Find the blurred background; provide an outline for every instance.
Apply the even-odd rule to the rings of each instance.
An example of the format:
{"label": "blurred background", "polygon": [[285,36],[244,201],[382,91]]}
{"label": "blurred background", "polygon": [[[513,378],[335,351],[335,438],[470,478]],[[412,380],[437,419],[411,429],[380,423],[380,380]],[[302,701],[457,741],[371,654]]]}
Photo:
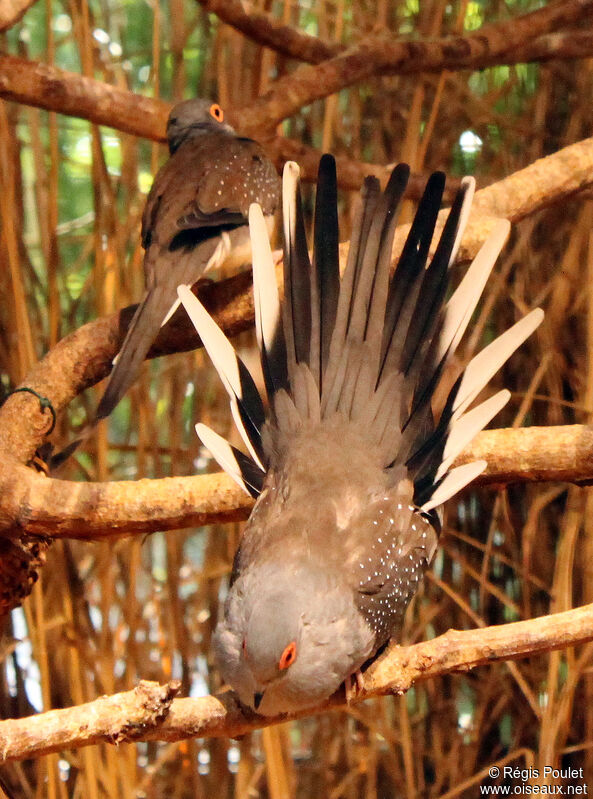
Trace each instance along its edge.
{"label": "blurred background", "polygon": [[[190,797],[374,799],[479,796],[490,765],[580,767],[593,790],[593,648],[589,645],[430,680],[399,697],[387,697],[246,735],[243,739],[96,746],[0,767],[0,774],[19,799],[185,799]],[[57,542],[30,598],[14,611],[0,641],[0,713],[4,719],[72,705],[134,687],[140,679],[181,680],[183,695],[202,696],[221,688],[211,657],[210,642],[241,528],[229,525],[132,537],[110,543]],[[165,147],[79,119],[2,101],[0,105],[0,297],[0,399],[58,340],[87,321],[141,299],[143,284],[139,221],[152,177],[166,156]],[[438,167],[454,177],[474,173],[481,188],[591,133],[593,117],[591,60],[493,66],[479,71],[375,77],[307,107],[281,125],[281,133],[316,148],[375,165],[408,160],[414,172],[425,176]],[[448,503],[442,545],[430,574],[408,612],[401,643],[413,643],[445,632],[530,618],[593,601],[593,496],[590,489],[550,484],[467,490],[458,503]],[[192,0],[39,0],[0,40],[3,50],[170,102],[202,94],[226,107],[243,107],[298,64],[251,42]],[[491,383],[512,389],[512,399],[495,426],[587,423],[593,413],[593,269],[591,196],[581,195],[528,217],[515,226],[460,356],[464,359],[535,305],[544,305],[547,321]],[[74,480],[135,479],[216,471],[192,430],[198,418],[228,436],[232,425],[223,388],[200,351],[146,362],[141,378],[110,419],[59,476]],[[466,33],[546,5],[539,0],[321,0],[314,2],[255,0],[249,7],[327,41],[350,43],[373,31],[416,37]],[[57,439],[65,444],[90,415],[102,391],[102,385],[79,397],[59,421]],[[348,239],[355,192],[340,192],[341,239]],[[253,337],[246,332],[238,342],[248,359]]]}

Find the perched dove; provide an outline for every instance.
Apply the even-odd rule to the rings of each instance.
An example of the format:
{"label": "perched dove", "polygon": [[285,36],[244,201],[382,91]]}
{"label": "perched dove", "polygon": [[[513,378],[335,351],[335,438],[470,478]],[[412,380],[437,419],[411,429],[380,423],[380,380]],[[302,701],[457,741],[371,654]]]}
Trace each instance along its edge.
{"label": "perched dove", "polygon": [[230,395],[232,413],[250,455],[242,453],[202,424],[196,426],[199,436],[225,470],[257,500],[236,553],[228,596],[213,642],[222,674],[245,704],[268,716],[315,707],[358,673],[399,630],[405,610],[437,548],[440,520],[437,508],[485,470],[484,460],[452,468],[455,457],[507,402],[511,394],[503,390],[468,411],[470,405],[496,371],[542,321],[543,313],[537,308],[481,351],[467,366],[453,386],[439,418],[434,419],[430,400],[467,326],[510,227],[506,221],[499,223],[447,303],[448,270],[455,258],[469,211],[475,181],[465,178],[454,201],[432,259],[428,258],[445,182],[442,172],[431,175],[392,278],[390,274],[392,244],[397,215],[410,172],[406,164],[395,167],[383,195],[375,178],[366,178],[343,278],[339,274],[335,162],[325,155],[320,163],[315,214],[313,260],[310,264],[303,224],[296,163],[288,163],[284,170],[283,201],[285,249],[284,300],[281,308],[262,210],[254,204],[250,210],[257,334],[269,406],[266,410],[250,375],[219,328],[187,287],[178,291]]}
{"label": "perched dove", "polygon": [[205,99],[195,98],[176,105],[169,114],[167,130],[170,158],[157,173],[147,200],[142,221],[142,244],[145,249],[144,265],[146,292],[130,324],[96,414],[96,422],[109,415],[135,380],[141,365],[161,326],[177,305],[177,285],[195,283],[206,270],[223,264],[238,264],[250,261],[248,212],[251,202],[257,202],[271,225],[280,200],[280,180],[275,168],[260,145],[251,139],[239,136],[231,126],[225,123],[222,107]]}

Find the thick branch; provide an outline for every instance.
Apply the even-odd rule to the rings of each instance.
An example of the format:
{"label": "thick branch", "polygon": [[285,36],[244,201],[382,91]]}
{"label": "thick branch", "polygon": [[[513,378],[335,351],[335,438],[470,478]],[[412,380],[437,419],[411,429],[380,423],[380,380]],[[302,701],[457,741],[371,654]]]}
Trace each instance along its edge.
{"label": "thick branch", "polygon": [[103,82],[38,62],[30,61],[0,52],[0,97],[52,111],[89,120],[96,124],[115,127],[119,130],[139,136],[165,141],[166,121],[170,106],[165,102],[129,92]]}
{"label": "thick branch", "polygon": [[198,0],[205,10],[212,13],[250,39],[260,45],[265,46],[287,57],[311,63],[317,63],[335,56],[344,48],[337,44],[326,42],[316,37],[301,32],[290,26],[281,24],[269,15],[253,11],[246,12],[239,0]]}
{"label": "thick branch", "polygon": [[16,24],[24,15],[29,8],[37,1],[35,0],[0,0],[0,31],[6,31]]}
{"label": "thick branch", "polygon": [[593,137],[568,146],[549,156],[540,159],[504,179],[477,192],[472,207],[472,217],[486,215],[490,217],[501,217],[516,222],[547,206],[559,203],[591,185],[593,181]]}
{"label": "thick branch", "polygon": [[[48,478],[5,456],[0,462],[0,531],[3,536],[20,535],[97,539],[120,534],[144,533],[246,519],[253,502],[227,475],[221,474],[133,481],[115,481],[104,483],[78,483]],[[569,482],[580,484],[593,482],[593,427],[581,425],[492,430],[481,432],[457,461],[461,463],[484,458],[488,463],[488,469],[476,482],[481,485],[544,481]]]}
{"label": "thick branch", "polygon": [[268,91],[251,105],[246,130],[265,130],[267,125],[271,130],[284,119],[296,113],[304,106],[376,74],[392,72],[439,72],[445,69],[481,68],[485,60],[490,63],[539,36],[591,13],[593,0],[558,0],[544,8],[509,20],[482,26],[476,33],[465,36],[448,36],[441,39],[417,41],[393,39],[387,36],[370,36],[333,58],[314,65],[302,66],[293,73],[274,82]]}
{"label": "thick branch", "polygon": [[[476,192],[460,252],[460,259],[468,260],[474,257],[478,249],[491,232],[498,219],[503,218],[516,222],[545,208],[561,202],[591,186],[593,182],[593,137],[568,146],[551,155],[540,159],[504,179]],[[399,252],[409,231],[410,225],[401,225],[396,231],[394,251]],[[436,230],[441,231],[448,212],[445,208],[440,212]]]}
{"label": "thick branch", "polygon": [[[142,740],[176,741],[192,737],[236,737],[250,731],[294,718],[309,716],[331,708],[345,706],[343,692],[338,693],[327,703],[314,710],[290,717],[263,718],[242,709],[233,693],[224,693],[216,697],[172,699],[178,686],[164,686],[142,681],[136,689],[67,709],[49,711],[32,717],[0,722],[0,757],[4,762],[34,757],[57,751],[76,748],[100,742],[117,743]],[[461,671],[503,660],[513,659],[593,641],[593,604],[576,609],[527,621],[467,631],[451,630],[438,638],[408,647],[394,647],[365,673],[364,686],[355,701],[378,695],[404,693],[417,682],[452,672]]]}
{"label": "thick branch", "polygon": [[[325,97],[373,74],[384,73],[404,74],[463,69],[480,69],[503,61],[508,64],[538,60],[587,57],[593,55],[593,36],[588,32],[569,32],[546,35],[547,31],[590,13],[593,0],[564,0],[518,18],[484,26],[477,32],[466,37],[452,36],[429,40],[390,39],[384,36],[371,36],[347,50],[338,47],[326,60],[309,59],[320,67],[303,68],[275,82],[268,93],[254,104],[230,113],[231,120],[244,133],[256,136],[314,100]],[[99,81],[37,62],[28,61],[8,54],[0,54],[0,97],[85,119],[147,138],[164,140],[166,118],[169,108],[166,103],[122,90]],[[294,32],[295,50],[302,46],[305,50],[318,40]],[[275,26],[281,38],[291,39],[286,26]],[[244,14],[246,24],[253,16]]]}
{"label": "thick branch", "polygon": [[[286,57],[312,64],[316,64],[335,57],[346,50],[346,46],[338,42],[328,42],[278,22],[271,16],[257,12],[246,12],[239,0],[197,0],[206,10],[217,15],[219,19],[261,46],[265,46]],[[505,65],[528,62],[589,57],[593,51],[593,35],[586,31],[567,31],[540,35],[534,40],[515,44],[511,52],[506,52],[504,58]],[[397,71],[402,75],[425,70],[422,62],[415,58],[398,65]],[[485,55],[471,65],[474,70],[501,63],[500,53]],[[452,65],[446,69],[455,69]]]}
{"label": "thick branch", "polygon": [[249,515],[253,502],[232,480],[222,473],[201,476],[162,478],[157,480],[115,481],[100,483],[66,481],[47,477],[11,459],[4,459],[0,464],[0,536],[39,536],[96,539],[122,534],[143,533],[243,520]]}

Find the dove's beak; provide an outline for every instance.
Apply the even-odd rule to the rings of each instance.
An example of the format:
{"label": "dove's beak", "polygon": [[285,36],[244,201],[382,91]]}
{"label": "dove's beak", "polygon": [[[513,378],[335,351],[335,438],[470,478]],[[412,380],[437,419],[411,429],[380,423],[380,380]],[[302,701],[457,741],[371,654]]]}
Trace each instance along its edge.
{"label": "dove's beak", "polygon": [[264,695],[263,691],[259,692],[254,693],[253,700],[254,707],[257,711],[260,705]]}

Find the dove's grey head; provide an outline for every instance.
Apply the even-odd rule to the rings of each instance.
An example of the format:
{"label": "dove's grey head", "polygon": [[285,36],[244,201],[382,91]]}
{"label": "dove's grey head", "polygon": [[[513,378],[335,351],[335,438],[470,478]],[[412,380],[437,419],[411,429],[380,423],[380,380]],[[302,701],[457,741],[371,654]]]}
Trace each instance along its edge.
{"label": "dove's grey head", "polygon": [[194,98],[177,104],[171,111],[167,123],[167,137],[171,154],[177,150],[179,146],[189,139],[208,133],[218,133],[235,134],[234,129],[224,121],[224,112],[218,104],[202,98]]}
{"label": "dove's grey head", "polygon": [[315,706],[330,696],[372,654],[374,634],[355,607],[351,592],[343,587],[343,582],[324,571],[301,567],[279,568],[278,563],[267,561],[241,575],[231,587],[225,609],[224,619],[218,624],[214,641],[216,655],[224,679],[233,686],[242,702],[265,715],[276,715]]}

